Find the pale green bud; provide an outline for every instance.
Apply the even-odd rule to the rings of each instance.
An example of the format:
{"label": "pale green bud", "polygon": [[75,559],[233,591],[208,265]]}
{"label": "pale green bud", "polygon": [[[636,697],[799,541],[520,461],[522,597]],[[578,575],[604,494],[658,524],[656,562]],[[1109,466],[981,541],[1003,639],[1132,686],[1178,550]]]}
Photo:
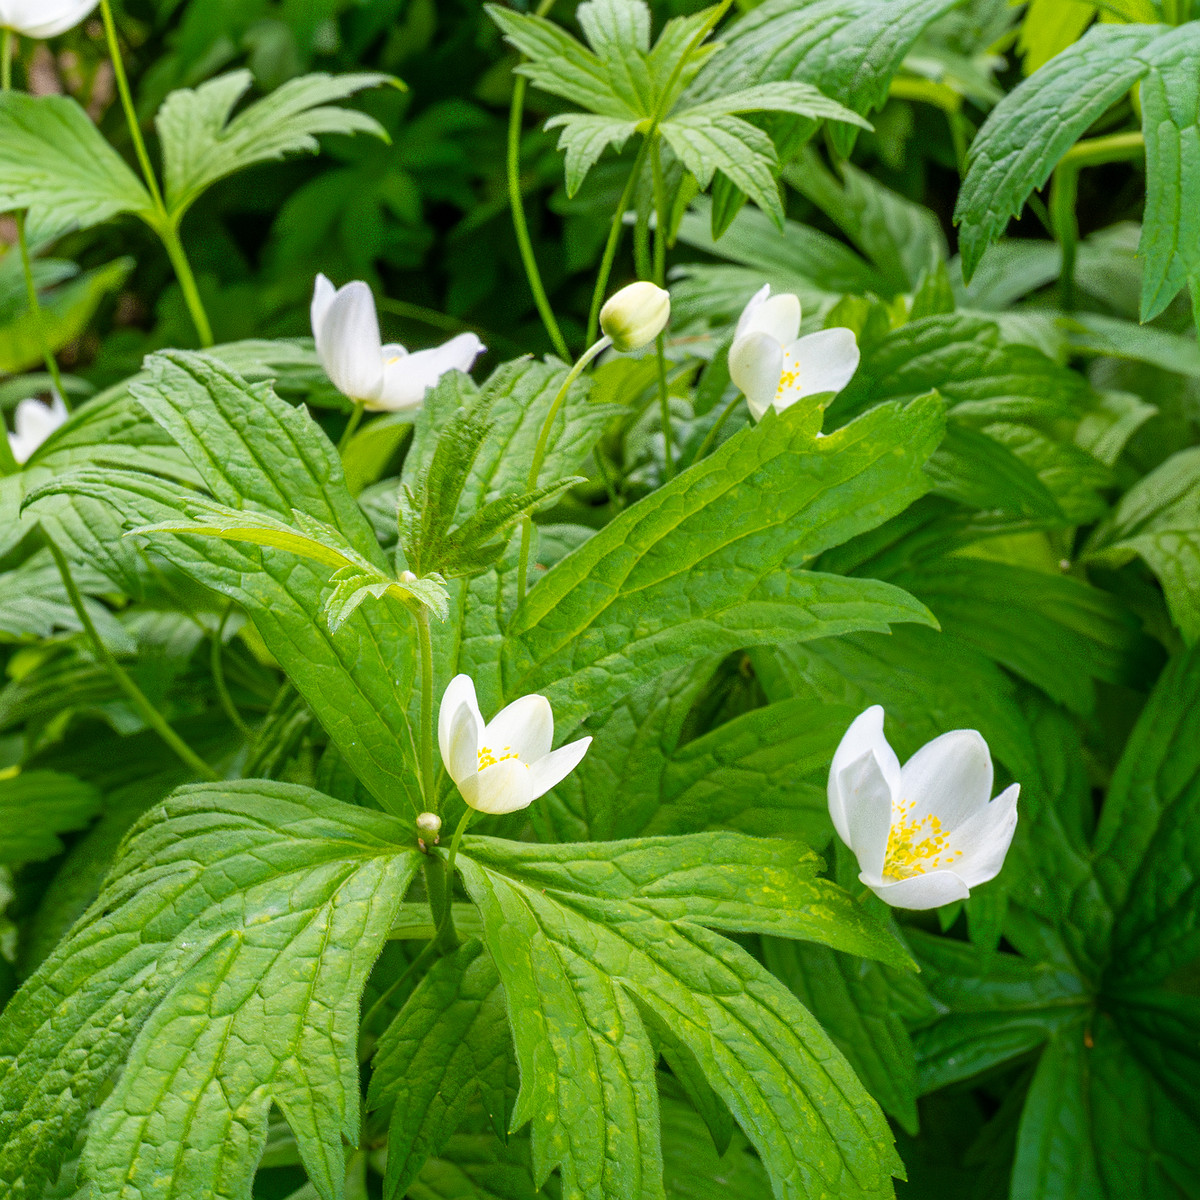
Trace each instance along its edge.
{"label": "pale green bud", "polygon": [[416,817],[416,826],[418,838],[423,847],[426,843],[438,844],[442,820],[437,814],[430,812],[423,812]]}
{"label": "pale green bud", "polygon": [[601,310],[600,321],[602,330],[619,352],[629,352],[641,349],[649,344],[665,329],[670,317],[670,297],[667,291],[649,282],[639,281],[622,288],[607,301]]}

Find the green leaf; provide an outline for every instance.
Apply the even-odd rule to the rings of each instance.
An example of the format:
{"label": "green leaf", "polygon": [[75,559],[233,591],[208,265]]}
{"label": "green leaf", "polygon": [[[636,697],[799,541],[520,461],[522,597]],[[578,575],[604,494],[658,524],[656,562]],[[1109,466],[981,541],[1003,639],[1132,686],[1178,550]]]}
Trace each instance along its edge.
{"label": "green leaf", "polygon": [[925,617],[922,610],[900,593],[881,584],[805,572],[795,565],[898,512],[924,489],[920,467],[942,434],[940,405],[931,398],[904,407],[885,405],[827,438],[816,439],[808,417],[795,408],[731,438],[715,452],[627,510],[545,575],[514,616],[506,649],[505,688],[510,697],[545,689],[560,720],[569,721],[603,708],[640,683],[696,657],[768,642],[801,640]]}
{"label": "green leaf", "polygon": [[1139,555],[1155,573],[1162,584],[1172,618],[1190,645],[1200,638],[1200,448],[1179,451],[1133,484],[1120,500],[1113,514],[1095,530],[1085,549],[1086,559],[1108,566],[1119,566]]}
{"label": "green leaf", "polygon": [[290,80],[231,119],[232,110],[252,84],[253,74],[242,69],[205,82],[196,89],[183,89],[170,93],[157,114],[156,125],[163,148],[166,204],[176,223],[205,190],[221,179],[254,164],[281,159],[287,154],[319,151],[317,135],[367,133],[389,141],[386,131],[372,116],[335,104],[360,91],[391,81],[387,75],[362,73],[336,76],[315,73]]}
{"label": "green leaf", "polygon": [[323,1200],[339,1196],[344,1165],[343,1138],[357,1140],[359,1104],[355,1050],[359,994],[420,857],[395,819],[346,805],[299,786],[250,781],[184,788],[148,814],[133,830],[101,895],[68,937],[19,992],[0,1018],[0,1172],[15,1197],[38,1196],[57,1170],[94,1103],[82,1165],[97,1200],[152,1189],[165,1200],[218,1194],[248,1200],[272,1102],[279,1104],[297,1138],[305,1168]]}
{"label": "green leaf", "polygon": [[1097,6],[1089,0],[1032,0],[1025,12],[1018,41],[1018,50],[1022,57],[1024,74],[1031,75],[1051,59],[1076,41],[1095,18]]}
{"label": "green leaf", "polygon": [[372,1109],[391,1105],[385,1196],[404,1196],[429,1157],[439,1154],[466,1114],[468,1104],[477,1091],[482,1091],[498,1133],[505,1129],[504,1094],[510,1047],[503,993],[492,959],[474,937],[452,954],[435,962],[376,1045],[368,1102]]}
{"label": "green leaf", "polygon": [[[360,610],[333,637],[314,620],[329,582],[328,568],[311,566],[284,551],[164,534],[157,544],[161,552],[194,579],[239,603],[357,774],[383,805],[421,804],[415,788],[415,749],[405,704],[415,671],[414,635],[403,623],[367,621]],[[209,357],[174,352],[152,358],[147,376],[132,386],[138,401],[186,452],[217,501],[231,508],[252,507],[290,520],[295,509],[333,529],[381,572],[387,568],[369,523],[345,487],[343,473],[334,448],[307,414],[279,400],[266,385],[251,385]],[[177,518],[192,497],[184,490],[125,472],[61,475],[56,484],[62,491],[103,501],[130,528]]]}
{"label": "green leaf", "polygon": [[815,119],[837,121],[868,129],[873,128],[866,119],[826,96],[817,88],[802,82],[769,82],[745,88],[705,101],[676,108],[672,113],[672,118],[704,116],[711,117],[761,111],[790,113]]}
{"label": "green leaf", "polygon": [[1176,658],[1162,674],[1130,737],[1112,781],[1096,837],[1096,873],[1116,913],[1111,953],[1124,981],[1151,984],[1200,954],[1200,759],[1200,650],[1194,649]]}
{"label": "green leaf", "polygon": [[[873,0],[815,0],[798,6],[794,0],[766,0],[733,24],[723,36],[724,46],[698,77],[691,95],[714,98],[752,85],[781,80],[802,80],[862,115],[884,104],[891,79],[918,36],[934,21],[956,6],[959,0],[891,0],[883,5]],[[853,145],[853,128],[834,128],[834,143],[845,156]]]}
{"label": "green leaf", "polygon": [[0,93],[0,212],[28,209],[33,223],[61,229],[72,225],[87,229],[122,213],[132,213],[151,223],[157,215],[148,192],[74,99],[60,96],[32,96],[15,91]]}
{"label": "green leaf", "polygon": [[[769,969],[789,987],[820,1022],[877,1101],[913,1136],[918,1126],[916,1062],[914,1051],[886,970],[869,961],[855,959],[828,948],[768,938],[763,941],[764,960]],[[904,981],[923,995],[924,989],[918,981]]]}
{"label": "green leaf", "polygon": [[573,198],[591,169],[610,145],[619,152],[638,129],[638,121],[584,113],[565,113],[553,116],[546,122],[545,129],[562,128],[557,148],[565,152],[565,177],[567,196]]}
{"label": "green leaf", "polygon": [[853,1186],[869,1197],[890,1195],[889,1173],[899,1169],[884,1121],[840,1056],[799,1003],[746,953],[708,929],[763,931],[856,945],[882,952],[888,943],[850,931],[849,921],[869,929],[847,896],[811,875],[816,856],[804,857],[794,844],[712,833],[686,838],[545,847],[467,837],[458,861],[469,893],[484,915],[484,938],[503,981],[522,1080],[512,1126],[532,1120],[535,1182],[560,1165],[567,1198],[663,1196],[657,1093],[643,1083],[655,1064],[637,1005],[646,1005],[671,1027],[757,1148],[779,1198],[827,1196]]}
{"label": "green leaf", "polygon": [[1077,417],[1091,399],[1086,380],[1030,346],[1005,342],[998,324],[984,317],[962,314],[931,316],[899,327],[876,344],[865,347],[859,371],[831,408],[829,416],[858,412],[879,400],[919,395],[934,389],[948,402],[948,414],[974,425],[1003,420],[1038,424]]}
{"label": "green leaf", "polygon": [[0,780],[0,864],[15,864],[52,858],[64,849],[58,834],[82,829],[99,811],[99,796],[92,786],[72,776],[50,771],[33,770]]}

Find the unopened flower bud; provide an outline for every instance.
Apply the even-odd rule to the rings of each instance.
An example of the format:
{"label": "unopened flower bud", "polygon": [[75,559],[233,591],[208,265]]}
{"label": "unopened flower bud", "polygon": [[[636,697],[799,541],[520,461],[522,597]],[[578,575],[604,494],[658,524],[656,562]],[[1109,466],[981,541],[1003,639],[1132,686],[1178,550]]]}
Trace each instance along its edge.
{"label": "unopened flower bud", "polygon": [[619,352],[629,352],[641,349],[654,340],[665,328],[670,318],[670,297],[667,291],[649,282],[639,281],[622,288],[607,301],[601,310],[600,321],[602,330]]}
{"label": "unopened flower bud", "polygon": [[[399,576],[399,582],[406,584],[412,583],[417,581],[418,577],[415,573],[410,570],[403,570]],[[437,819],[435,814],[429,814],[427,813],[422,816],[430,816]]]}
{"label": "unopened flower bud", "polygon": [[430,812],[423,812],[416,817],[416,827],[419,841],[424,845],[428,841],[436,845],[439,839],[439,835],[442,824],[441,818],[437,814]]}

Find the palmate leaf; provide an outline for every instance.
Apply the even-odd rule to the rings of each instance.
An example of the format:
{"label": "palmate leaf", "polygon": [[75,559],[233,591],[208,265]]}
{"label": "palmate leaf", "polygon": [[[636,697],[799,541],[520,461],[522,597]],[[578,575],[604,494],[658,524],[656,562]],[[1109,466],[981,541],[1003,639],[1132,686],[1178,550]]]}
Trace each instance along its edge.
{"label": "palmate leaf", "polygon": [[1186,282],[1200,288],[1200,225],[1196,216],[1200,170],[1200,97],[1191,68],[1200,50],[1200,27],[1190,22],[1172,30],[1158,25],[1099,24],[998,103],[970,148],[969,168],[956,207],[965,278],[969,279],[987,246],[1002,235],[1010,218],[1018,214],[1032,191],[1042,186],[1070,147],[1110,106],[1141,80],[1147,171],[1147,201],[1139,252],[1145,259],[1140,308],[1143,322],[1158,316]]}
{"label": "palmate leaf", "polygon": [[[166,533],[156,540],[156,549],[199,582],[239,603],[357,775],[386,808],[420,803],[415,787],[415,750],[405,704],[416,667],[411,622],[366,620],[361,610],[349,618],[334,637],[314,619],[329,583],[328,567],[315,567],[282,550]],[[174,353],[151,358],[148,371],[132,386],[138,401],[184,452],[218,503],[230,508],[250,507],[291,521],[294,510],[330,526],[373,566],[385,573],[388,568],[369,523],[345,487],[344,475],[333,446],[307,414],[278,399],[267,385],[252,385],[208,356]],[[178,519],[195,493],[128,472],[57,476],[55,487],[69,496],[92,497],[118,516],[123,529]]]}
{"label": "palmate leaf", "polygon": [[468,837],[458,860],[467,890],[483,914],[484,938],[504,986],[522,1080],[512,1127],[531,1121],[535,1179],[539,1184],[556,1165],[561,1168],[566,1200],[663,1197],[657,1092],[646,1085],[655,1061],[645,1019],[666,1024],[757,1147],[779,1198],[891,1195],[889,1176],[899,1169],[885,1121],[817,1024],[790,994],[749,955],[711,930],[762,932],[816,940],[903,964],[904,956],[835,885],[814,877],[815,858],[793,843],[752,839],[731,833],[619,843],[537,846]]}
{"label": "palmate leaf", "polygon": [[292,785],[250,781],[182,789],[143,817],[124,844],[116,868],[93,906],[0,1016],[0,1177],[5,1197],[34,1199],[52,1179],[94,1102],[82,1169],[95,1200],[149,1194],[182,1200],[203,1196],[249,1200],[254,1169],[265,1144],[269,1109],[274,1101],[288,1118],[310,1178],[323,1200],[339,1196],[344,1168],[343,1138],[357,1138],[359,1104],[355,1053],[359,995],[420,857],[395,820]]}
{"label": "palmate leaf", "polygon": [[387,75],[362,73],[337,76],[313,74],[290,80],[231,119],[232,110],[254,81],[249,70],[238,70],[206,82],[196,89],[181,89],[170,94],[158,112],[156,124],[163,148],[166,202],[171,215],[177,222],[198,197],[218,180],[254,164],[279,159],[290,153],[318,151],[317,134],[369,133],[387,140],[387,133],[372,116],[335,104],[355,93],[391,81]]}
{"label": "palmate leaf", "polygon": [[539,580],[513,618],[505,648],[504,681],[508,697],[545,690],[560,721],[568,722],[604,708],[640,684],[687,661],[756,644],[792,641],[928,618],[904,593],[881,584],[808,572],[799,564],[898,513],[927,487],[920,468],[942,435],[940,404],[932,397],[906,406],[884,405],[829,437],[817,439],[809,417],[796,407],[728,440],[717,451],[623,513]]}

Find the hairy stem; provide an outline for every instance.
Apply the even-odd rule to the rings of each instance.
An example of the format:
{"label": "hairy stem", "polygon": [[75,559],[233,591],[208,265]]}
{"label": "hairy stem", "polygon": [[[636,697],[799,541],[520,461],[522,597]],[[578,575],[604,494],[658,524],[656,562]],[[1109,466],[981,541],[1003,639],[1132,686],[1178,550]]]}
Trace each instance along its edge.
{"label": "hairy stem", "polygon": [[[551,429],[573,383],[596,356],[611,345],[609,337],[602,337],[592,345],[580,357],[568,373],[547,414],[540,431],[527,482],[527,490],[531,491],[536,488],[547,450]],[[532,527],[532,515],[527,515],[522,519],[518,575],[518,602],[522,601],[526,594]]]}
{"label": "hairy stem", "polygon": [[47,538],[47,545],[56,563],[72,605],[98,657],[114,681],[147,723],[185,764],[209,781],[219,781],[220,776],[184,742],[121,666],[101,638],[89,613],[64,555],[54,542]]}

